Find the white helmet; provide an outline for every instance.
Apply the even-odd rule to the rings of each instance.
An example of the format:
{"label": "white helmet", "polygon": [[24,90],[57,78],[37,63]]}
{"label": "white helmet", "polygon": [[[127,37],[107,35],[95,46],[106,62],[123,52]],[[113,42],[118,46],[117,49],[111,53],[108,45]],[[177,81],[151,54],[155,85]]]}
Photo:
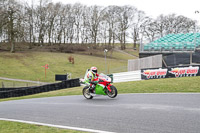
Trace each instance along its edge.
{"label": "white helmet", "polygon": [[96,75],[97,73],[97,67],[91,67],[90,69],[93,74]]}

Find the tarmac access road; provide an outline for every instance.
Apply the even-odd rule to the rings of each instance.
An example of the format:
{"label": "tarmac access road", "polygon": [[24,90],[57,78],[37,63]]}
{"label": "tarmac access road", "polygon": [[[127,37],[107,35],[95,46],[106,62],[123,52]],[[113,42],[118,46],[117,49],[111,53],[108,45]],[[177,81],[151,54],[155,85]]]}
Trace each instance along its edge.
{"label": "tarmac access road", "polygon": [[48,124],[72,127],[77,127],[78,130],[85,129],[89,129],[84,131],[89,131],[93,132],[93,130],[98,132],[103,131],[123,133],[200,133],[200,93],[153,93],[143,94],[139,94],[119,94],[116,98],[112,99],[105,96],[98,96],[91,100],[87,100],[82,96],[65,96],[44,98],[40,98],[0,102],[0,118],[20,120],[44,123]]}

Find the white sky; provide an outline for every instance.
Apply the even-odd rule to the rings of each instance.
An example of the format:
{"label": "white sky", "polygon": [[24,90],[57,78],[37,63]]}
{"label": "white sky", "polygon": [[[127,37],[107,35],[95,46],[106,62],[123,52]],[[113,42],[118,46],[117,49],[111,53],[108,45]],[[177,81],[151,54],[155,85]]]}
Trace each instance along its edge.
{"label": "white sky", "polygon": [[200,21],[200,12],[199,14],[195,14],[196,9],[197,10],[200,11],[200,0],[51,0],[54,2],[61,2],[65,4],[69,3],[72,4],[79,2],[80,3],[87,5],[98,5],[100,6],[117,5],[121,6],[126,5],[132,5],[139,9],[140,10],[145,11],[145,12],[147,15],[152,17],[155,18],[159,15],[162,14],[167,15],[171,13],[175,13],[178,15],[183,15],[192,19]]}

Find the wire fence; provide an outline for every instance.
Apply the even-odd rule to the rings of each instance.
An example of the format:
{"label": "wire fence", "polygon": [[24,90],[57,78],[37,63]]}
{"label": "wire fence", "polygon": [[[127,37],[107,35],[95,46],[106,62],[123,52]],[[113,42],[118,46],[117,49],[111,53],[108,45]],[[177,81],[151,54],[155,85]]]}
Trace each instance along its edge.
{"label": "wire fence", "polygon": [[141,58],[132,60],[128,60],[128,71],[133,71],[140,70],[146,68],[153,68],[162,67],[162,55],[160,54],[161,55],[156,55],[148,57]]}
{"label": "wire fence", "polygon": [[0,84],[0,88],[11,88],[24,87],[37,86],[42,85],[40,83],[36,84],[36,83],[20,82],[12,82],[8,81],[10,82],[6,81],[1,81]]}

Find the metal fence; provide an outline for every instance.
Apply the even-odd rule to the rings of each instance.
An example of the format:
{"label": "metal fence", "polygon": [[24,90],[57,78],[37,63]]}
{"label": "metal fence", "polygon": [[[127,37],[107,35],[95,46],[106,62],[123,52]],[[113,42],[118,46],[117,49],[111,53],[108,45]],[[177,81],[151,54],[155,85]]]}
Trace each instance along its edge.
{"label": "metal fence", "polygon": [[137,70],[139,71],[124,72],[118,73],[113,73],[113,83],[121,82],[136,81],[141,80],[141,70]]}
{"label": "metal fence", "polygon": [[0,84],[0,88],[10,88],[23,87],[37,86],[42,85],[42,83],[37,83],[36,85],[36,83],[22,82],[14,82],[8,81],[10,82],[5,81],[1,81]]}
{"label": "metal fence", "polygon": [[157,55],[143,58],[131,60],[128,60],[128,71],[133,71],[140,70],[146,68],[151,68],[162,67],[162,55],[160,54],[161,55]]}

